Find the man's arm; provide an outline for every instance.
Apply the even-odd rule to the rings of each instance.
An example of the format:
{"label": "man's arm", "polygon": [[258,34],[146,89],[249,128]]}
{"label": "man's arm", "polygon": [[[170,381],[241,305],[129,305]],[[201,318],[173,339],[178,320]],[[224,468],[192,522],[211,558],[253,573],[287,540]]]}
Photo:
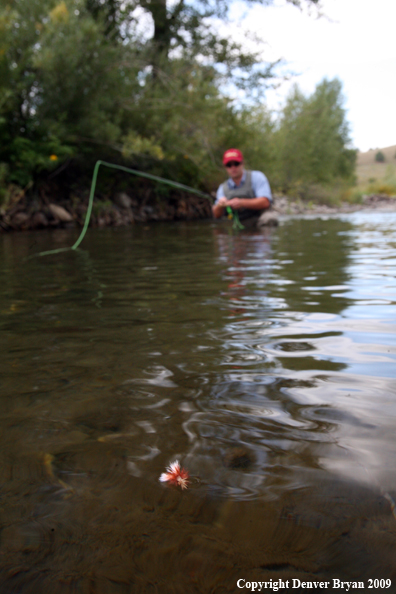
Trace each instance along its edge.
{"label": "man's arm", "polygon": [[214,218],[219,218],[223,216],[228,202],[225,196],[224,191],[223,184],[221,184],[218,189],[216,195],[216,199],[215,204],[212,205],[212,211]]}

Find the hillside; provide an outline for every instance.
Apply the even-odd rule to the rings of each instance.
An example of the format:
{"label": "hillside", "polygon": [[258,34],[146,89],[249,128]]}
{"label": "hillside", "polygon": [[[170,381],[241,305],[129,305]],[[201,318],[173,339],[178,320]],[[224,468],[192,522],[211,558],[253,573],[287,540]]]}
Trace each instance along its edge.
{"label": "hillside", "polygon": [[[364,152],[359,152],[357,158],[357,163],[356,172],[358,185],[364,185],[375,182],[381,182],[390,173],[388,169],[393,169],[396,174],[396,145],[379,149],[374,149]],[[385,155],[385,162],[381,163],[375,161],[375,156],[379,150]]]}

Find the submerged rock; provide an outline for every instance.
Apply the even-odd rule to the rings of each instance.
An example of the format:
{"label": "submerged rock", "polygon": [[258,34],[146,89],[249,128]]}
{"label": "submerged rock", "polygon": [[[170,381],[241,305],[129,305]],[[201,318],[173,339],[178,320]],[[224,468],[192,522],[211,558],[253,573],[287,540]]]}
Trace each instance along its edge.
{"label": "submerged rock", "polygon": [[227,450],[223,457],[223,463],[226,468],[237,469],[245,469],[249,467],[254,461],[254,455],[248,448],[244,447],[235,447]]}

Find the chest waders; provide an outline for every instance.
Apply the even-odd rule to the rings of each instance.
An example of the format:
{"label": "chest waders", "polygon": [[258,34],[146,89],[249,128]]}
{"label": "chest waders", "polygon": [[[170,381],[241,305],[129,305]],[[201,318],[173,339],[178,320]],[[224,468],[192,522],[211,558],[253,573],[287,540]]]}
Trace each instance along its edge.
{"label": "chest waders", "polygon": [[[236,198],[255,198],[256,196],[252,186],[252,171],[246,171],[246,176],[244,181],[238,188],[230,188],[227,181],[223,183],[223,189],[225,197],[229,200]],[[258,219],[262,212],[262,210],[242,209],[234,211],[229,207],[227,207],[227,212],[230,210],[233,216],[238,222],[237,228],[243,228],[240,222],[245,220],[254,218]]]}

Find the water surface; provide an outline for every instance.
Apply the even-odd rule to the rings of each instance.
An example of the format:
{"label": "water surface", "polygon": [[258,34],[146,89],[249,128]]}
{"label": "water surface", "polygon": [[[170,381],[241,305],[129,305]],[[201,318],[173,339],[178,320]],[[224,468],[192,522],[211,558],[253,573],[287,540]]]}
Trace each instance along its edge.
{"label": "water surface", "polygon": [[[73,231],[13,234],[0,236],[1,447],[0,464],[1,501],[0,580],[6,592],[96,593],[143,592],[237,592],[236,580],[303,579],[395,579],[394,560],[396,525],[393,508],[396,497],[395,471],[396,353],[396,213],[358,213],[341,217],[285,219],[278,229],[232,235],[228,227],[207,222],[151,225],[122,229],[90,230],[79,251],[26,260],[33,253],[74,243]],[[190,472],[192,485],[186,491],[158,482],[161,472],[177,457]]]}

